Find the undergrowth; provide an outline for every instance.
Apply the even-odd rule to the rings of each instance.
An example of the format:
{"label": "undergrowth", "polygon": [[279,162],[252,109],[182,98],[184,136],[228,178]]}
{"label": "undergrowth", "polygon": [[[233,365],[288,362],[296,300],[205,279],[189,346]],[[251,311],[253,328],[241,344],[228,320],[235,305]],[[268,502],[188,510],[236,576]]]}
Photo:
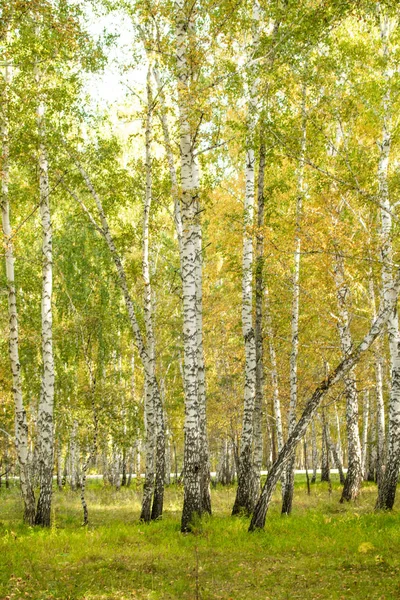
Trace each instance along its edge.
{"label": "undergrowth", "polygon": [[22,525],[20,496],[17,488],[0,489],[0,598],[9,600],[30,599],[44,600],[179,599],[269,600],[298,599],[400,599],[400,532],[398,511],[376,514],[373,510],[377,490],[373,484],[366,484],[356,504],[339,505],[340,487],[334,480],[331,493],[326,484],[318,483],[311,487],[311,496],[307,495],[303,476],[297,476],[293,515],[281,517],[278,490],[268,516],[265,531],[248,534],[248,519],[229,517],[236,489],[218,487],[212,491],[214,516],[203,519],[193,534],[183,535],[179,531],[182,488],[173,485],[167,488],[164,519],[147,525],[139,522],[140,490],[132,488],[117,491],[103,487],[100,482],[91,482],[87,493],[90,526],[83,527],[78,493],[67,490],[54,493],[53,526],[48,530]]}

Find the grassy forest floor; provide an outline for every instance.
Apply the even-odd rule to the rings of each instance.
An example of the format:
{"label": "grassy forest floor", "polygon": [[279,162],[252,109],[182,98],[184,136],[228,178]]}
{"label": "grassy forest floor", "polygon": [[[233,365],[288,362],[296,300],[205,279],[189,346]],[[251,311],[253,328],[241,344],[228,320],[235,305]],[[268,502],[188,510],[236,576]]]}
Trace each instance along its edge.
{"label": "grassy forest floor", "polygon": [[234,488],[212,490],[214,517],[205,519],[195,535],[183,535],[178,531],[183,490],[172,485],[167,489],[165,515],[162,521],[146,525],[139,523],[140,491],[132,488],[115,491],[93,481],[87,493],[91,523],[86,529],[80,526],[82,519],[79,495],[68,490],[54,493],[53,527],[48,531],[21,524],[21,504],[17,488],[0,489],[0,598],[13,600],[26,599],[48,600],[175,599],[273,600],[290,599],[400,599],[400,517],[398,509],[389,514],[372,512],[377,491],[373,484],[366,484],[357,505],[339,505],[340,488],[334,480],[332,492],[324,483],[313,484],[310,497],[305,490],[304,475],[297,477],[293,515],[281,518],[278,492],[267,520],[265,532],[247,534],[248,519],[229,517],[234,498]]}

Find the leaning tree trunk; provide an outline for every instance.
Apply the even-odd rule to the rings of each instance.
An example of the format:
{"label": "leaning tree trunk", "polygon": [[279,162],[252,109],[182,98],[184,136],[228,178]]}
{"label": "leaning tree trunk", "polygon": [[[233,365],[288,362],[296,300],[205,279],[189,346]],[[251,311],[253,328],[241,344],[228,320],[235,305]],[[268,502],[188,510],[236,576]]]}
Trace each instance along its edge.
{"label": "leaning tree trunk", "polygon": [[52,327],[52,297],[53,275],[52,232],[50,208],[50,194],[48,174],[48,164],[47,151],[45,143],[44,116],[45,107],[41,101],[38,108],[39,151],[40,205],[41,220],[43,233],[42,252],[42,351],[43,369],[41,390],[38,413],[38,430],[40,491],[35,519],[36,524],[50,527],[53,472],[54,448],[54,427],[53,423],[55,372],[54,365]]}
{"label": "leaning tree trunk", "polygon": [[[356,365],[360,358],[370,347],[387,323],[396,303],[396,299],[392,297],[389,301],[385,301],[383,307],[379,312],[376,320],[358,347],[342,360],[332,372],[320,383],[307,403],[302,415],[271,469],[269,473],[261,494],[254,511],[250,526],[249,531],[264,528],[266,516],[273,492],[280,477],[281,473],[306,431],[308,426],[325,395],[333,385],[342,379],[344,375]],[[400,270],[395,280],[394,291],[397,297],[400,290]]]}
{"label": "leaning tree trunk", "polygon": [[31,525],[35,522],[35,499],[30,469],[29,458],[28,424],[23,399],[20,369],[19,350],[18,319],[17,302],[15,280],[15,261],[10,220],[9,191],[9,135],[8,112],[8,89],[10,82],[10,76],[9,67],[5,67],[5,99],[3,103],[2,142],[2,179],[1,186],[2,196],[1,200],[2,226],[4,238],[5,265],[8,302],[9,330],[9,354],[12,376],[12,388],[15,410],[15,444],[20,472],[20,484],[24,507],[24,521]]}
{"label": "leaning tree trunk", "polygon": [[[73,191],[67,188],[72,197],[80,204],[88,216],[92,224],[95,228],[103,237],[107,244],[118,274],[120,286],[124,297],[130,323],[136,344],[143,366],[145,373],[145,379],[148,383],[146,395],[149,394],[148,403],[148,407],[160,407],[161,403],[160,393],[157,379],[154,372],[149,367],[149,363],[147,351],[136,316],[134,303],[130,294],[126,275],[121,258],[118,253],[111,233],[101,200],[94,187],[87,173],[75,156],[73,159],[84,180],[88,190],[94,199],[100,219],[101,227],[97,224],[95,220],[88,210]],[[142,520],[149,522],[152,516],[151,503],[151,496],[148,502],[149,495],[148,490],[145,490],[141,516]],[[152,479],[152,492],[154,488],[154,476]],[[152,409],[153,413],[155,408]]]}

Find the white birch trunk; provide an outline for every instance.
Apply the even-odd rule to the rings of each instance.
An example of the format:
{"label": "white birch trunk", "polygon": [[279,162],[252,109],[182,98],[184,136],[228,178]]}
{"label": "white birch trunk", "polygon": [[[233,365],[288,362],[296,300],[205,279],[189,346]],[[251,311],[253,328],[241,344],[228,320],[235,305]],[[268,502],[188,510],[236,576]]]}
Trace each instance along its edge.
{"label": "white birch trunk", "polygon": [[48,160],[45,140],[44,103],[40,102],[37,112],[37,116],[39,136],[39,175],[40,197],[40,212],[43,235],[42,250],[42,301],[41,306],[42,328],[42,355],[43,367],[41,391],[38,414],[38,429],[40,490],[35,520],[36,524],[50,527],[54,450],[54,426],[53,421],[55,373],[53,351],[52,324],[53,320],[52,309],[53,266],[52,243],[52,232],[50,208],[50,194],[48,174]]}
{"label": "white birch trunk", "polygon": [[256,480],[260,481],[260,477],[262,468],[263,452],[263,409],[264,387],[263,321],[264,277],[263,278],[264,260],[264,236],[263,232],[264,222],[264,184],[266,151],[264,142],[262,140],[260,147],[259,165],[257,187],[257,223],[256,246],[256,281],[255,302],[256,306],[255,323],[256,367],[255,406],[253,416],[254,444],[254,456],[253,461]]}
{"label": "white birch trunk", "polygon": [[2,226],[4,237],[5,263],[8,300],[9,332],[9,354],[12,376],[12,388],[15,410],[15,443],[20,471],[20,481],[22,496],[24,504],[24,521],[31,525],[35,522],[35,499],[30,470],[29,457],[28,423],[23,399],[20,369],[17,300],[15,282],[15,261],[10,218],[9,191],[9,141],[8,106],[8,89],[11,77],[9,67],[5,67],[5,99],[3,103],[2,128],[2,167],[1,198]]}
{"label": "white birch trunk", "polygon": [[[341,502],[353,500],[358,496],[362,479],[362,470],[361,449],[358,420],[358,397],[356,383],[356,379],[354,371],[349,371],[344,378],[346,401],[347,451],[348,449],[348,469],[346,479],[341,498]],[[337,248],[335,254],[334,276],[336,288],[339,317],[338,327],[343,357],[345,357],[351,352],[353,345],[350,327],[349,307],[350,305],[350,292],[345,278],[343,254]]]}
{"label": "white birch trunk", "polygon": [[[202,247],[202,232],[200,218],[200,206],[197,201],[196,209],[195,230],[196,262],[196,305],[197,339],[198,349],[197,353],[198,371],[198,391],[200,438],[200,461],[201,475],[200,479],[201,493],[201,511],[211,513],[210,476],[208,443],[207,432],[205,371],[203,343],[202,275],[202,262],[203,258]],[[162,127],[165,148],[170,176],[172,196],[174,203],[174,218],[178,240],[181,268],[184,260],[183,255],[183,239],[182,216],[176,172],[167,118],[164,93],[157,67],[153,71],[157,85],[160,107],[160,119]],[[199,175],[197,162],[193,153],[195,148],[191,147],[192,187],[196,190],[200,188]],[[187,87],[187,81],[183,82],[186,76],[180,71],[180,83]],[[186,68],[182,61],[179,66]],[[182,100],[185,100],[182,93]]]}
{"label": "white birch trunk", "polygon": [[[392,213],[393,208],[390,201],[388,183],[388,171],[392,136],[391,129],[391,110],[389,56],[390,24],[389,19],[381,14],[381,35],[383,56],[385,63],[385,90],[383,102],[383,116],[382,139],[380,146],[380,156],[378,168],[378,176],[380,207],[380,228],[383,294],[386,301],[396,300],[398,293],[395,289],[393,276]],[[388,334],[391,371],[391,385],[389,407],[389,420],[387,450],[387,461],[384,476],[380,480],[377,508],[392,509],[394,504],[400,463],[400,346],[398,316],[396,303],[390,317],[387,330]]]}
{"label": "white birch trunk", "polygon": [[[306,148],[306,89],[303,85],[302,98],[302,131],[300,157],[298,169],[297,186],[296,213],[296,226],[293,277],[292,304],[291,327],[290,381],[290,399],[288,423],[288,438],[291,434],[296,424],[297,390],[297,375],[299,332],[300,283],[301,238],[301,216],[305,191],[304,172],[304,164]],[[285,480],[285,486],[283,495],[282,514],[290,514],[292,509],[294,486],[295,464],[295,454],[292,459],[288,464]]]}
{"label": "white birch trunk", "polygon": [[274,334],[272,324],[272,320],[269,301],[269,293],[267,283],[264,284],[265,307],[265,328],[268,341],[270,360],[270,373],[272,386],[274,415],[275,421],[275,426],[277,439],[278,453],[281,451],[284,444],[284,440],[282,420],[280,401],[279,387],[278,370],[275,347],[274,340]]}
{"label": "white birch trunk", "polygon": [[181,197],[182,243],[181,268],[183,299],[184,376],[185,399],[184,482],[184,500],[181,524],[181,531],[190,531],[193,518],[202,514],[201,475],[201,433],[198,379],[198,335],[196,302],[197,298],[196,272],[197,266],[197,241],[198,233],[196,224],[198,200],[198,191],[193,180],[193,151],[190,124],[189,106],[190,92],[189,86],[188,45],[189,18],[185,11],[186,5],[176,2],[176,58],[178,81],[178,96],[181,168]]}
{"label": "white birch trunk", "polygon": [[[343,453],[341,439],[341,433],[340,422],[336,401],[334,404],[335,415],[335,419],[337,435],[337,450],[339,458],[342,464],[343,464]],[[376,319],[376,314],[375,317]]]}
{"label": "white birch trunk", "polygon": [[367,462],[368,437],[369,415],[369,390],[364,390],[363,407],[363,420],[362,443],[362,458],[361,463],[363,477],[365,481],[367,478],[366,466]]}
{"label": "white birch trunk", "polygon": [[[146,86],[147,92],[147,100],[145,138],[145,151],[146,185],[143,217],[142,252],[142,271],[144,283],[144,315],[146,339],[147,368],[145,372],[147,393],[145,400],[146,421],[147,425],[146,436],[146,474],[143,497],[141,518],[147,521],[151,509],[151,518],[156,519],[162,516],[164,487],[165,463],[165,437],[163,408],[160,394],[154,393],[153,385],[156,380],[155,373],[155,340],[153,322],[153,302],[150,273],[149,250],[149,222],[152,198],[152,158],[151,145],[152,131],[153,99],[151,83],[151,63],[148,69]],[[154,491],[154,496],[152,509],[151,502]]]}
{"label": "white birch trunk", "polygon": [[[255,135],[258,83],[256,78],[250,85],[250,94],[247,118],[246,155],[245,170],[245,188],[243,230],[242,279],[242,330],[244,342],[245,356],[244,407],[240,448],[237,492],[232,514],[251,513],[254,507],[258,486],[254,470],[253,444],[254,432],[253,427],[254,417],[256,382],[256,349],[253,319],[253,271],[254,255],[253,240],[255,189]],[[253,2],[252,23],[252,41],[249,55],[253,57],[258,45],[260,10],[257,2]]]}
{"label": "white birch trunk", "polygon": [[313,472],[311,480],[311,483],[315,483],[316,481],[318,465],[318,454],[317,441],[316,430],[315,417],[314,417],[311,424],[312,426],[312,468]]}
{"label": "white birch trunk", "polygon": [[[198,376],[198,392],[199,414],[200,436],[201,499],[202,505],[202,511],[211,514],[210,473],[207,427],[206,402],[206,392],[205,371],[203,341],[203,313],[202,290],[202,264],[203,260],[202,245],[202,234],[199,216],[197,216],[195,229],[196,231],[196,310],[197,332],[197,354]],[[194,176],[193,178],[196,188],[199,184],[198,177]],[[198,203],[196,211],[200,212],[200,207]],[[197,171],[197,165],[193,168]]]}
{"label": "white birch trunk", "polygon": [[[374,353],[375,371],[375,386],[376,408],[376,432],[377,436],[376,459],[376,477],[379,489],[381,485],[385,467],[385,439],[386,435],[385,430],[385,408],[383,390],[383,377],[382,354],[383,353],[382,340],[378,339]],[[372,309],[373,319],[376,319],[376,305],[374,284],[371,270],[370,275],[369,287]]]}

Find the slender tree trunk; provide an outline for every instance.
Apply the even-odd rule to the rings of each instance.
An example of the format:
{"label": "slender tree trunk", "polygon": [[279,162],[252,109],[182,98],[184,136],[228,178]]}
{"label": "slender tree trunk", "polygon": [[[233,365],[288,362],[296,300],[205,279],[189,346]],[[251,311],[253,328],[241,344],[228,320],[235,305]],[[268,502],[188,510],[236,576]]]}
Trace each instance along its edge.
{"label": "slender tree trunk", "polygon": [[[258,89],[258,81],[256,76],[249,86],[250,90],[250,95],[247,118],[246,158],[245,169],[245,189],[243,231],[242,280],[242,329],[245,352],[245,372],[243,421],[240,448],[237,492],[232,512],[233,515],[243,513],[250,515],[253,510],[258,492],[258,484],[254,467],[254,419],[256,384],[256,351],[255,334],[253,320],[253,272],[254,260],[253,237],[255,192],[255,145],[256,105]],[[258,3],[254,0],[252,12],[252,31],[251,54],[252,58],[258,48],[259,36],[260,10]]]}
{"label": "slender tree trunk", "polygon": [[[195,277],[196,281],[196,314],[197,336],[198,391],[200,440],[201,495],[202,499],[202,511],[211,514],[210,473],[209,455],[207,431],[206,396],[205,365],[204,360],[203,337],[203,327],[202,270],[203,259],[202,238],[202,230],[200,218],[201,210],[199,202],[197,202],[195,223],[196,267]],[[192,179],[195,189],[200,189],[199,172],[196,158],[192,156]]]}
{"label": "slender tree trunk", "polygon": [[325,414],[325,409],[322,412],[322,429],[321,452],[321,481],[330,482],[329,448],[328,441],[328,435],[329,435],[327,430],[328,426]]}
{"label": "slender tree trunk", "polygon": [[307,444],[307,437],[305,434],[303,441],[304,464],[305,472],[306,475],[307,493],[309,495],[311,494],[310,481],[309,473],[308,469],[308,465]]}
{"label": "slender tree trunk", "polygon": [[77,450],[77,430],[78,424],[76,419],[73,420],[73,426],[70,438],[70,450],[69,454],[70,462],[70,483],[72,491],[76,491],[77,487],[77,470],[76,466],[77,458],[76,454]]}
{"label": "slender tree trunk", "polygon": [[[272,321],[269,298],[269,293],[266,281],[264,284],[264,300],[265,322],[265,330],[268,341],[270,360],[270,371],[272,387],[273,403],[273,408],[275,420],[275,425],[277,441],[278,453],[280,452],[284,444],[284,440],[282,420],[279,389],[278,369],[274,341],[274,333],[272,325]],[[281,476],[282,488],[282,495],[285,488],[285,471],[283,471]]]}
{"label": "slender tree trunk", "polygon": [[83,525],[86,526],[89,522],[89,516],[85,493],[86,489],[87,472],[97,453],[98,427],[98,418],[95,400],[96,380],[87,358],[87,363],[89,368],[91,399],[91,404],[93,420],[93,437],[88,455],[84,463],[82,468],[81,483],[80,496],[83,513]]}
{"label": "slender tree trunk", "polygon": [[[389,86],[390,82],[389,40],[390,34],[390,23],[387,17],[381,15],[381,36],[385,66],[385,90],[383,104],[383,117],[382,140],[380,144],[380,157],[378,169],[381,227],[380,226],[383,293],[386,300],[397,298],[393,277],[392,218],[392,206],[389,198],[388,171],[391,143],[391,103]],[[394,503],[400,464],[400,345],[397,306],[396,304],[388,322],[388,332],[391,373],[391,385],[389,405],[389,420],[387,450],[387,461],[383,477],[379,475],[379,491],[376,507],[382,509],[392,509]],[[379,463],[380,471],[383,465]]]}
{"label": "slender tree trunk", "polygon": [[53,350],[52,325],[52,298],[53,276],[52,230],[50,208],[50,193],[48,175],[48,164],[47,151],[45,143],[44,104],[40,102],[37,113],[39,136],[39,166],[40,188],[40,211],[43,235],[42,252],[42,351],[43,368],[42,382],[38,414],[39,473],[40,477],[40,490],[35,520],[36,525],[50,526],[54,452],[54,426],[53,421],[55,376]]}
{"label": "slender tree trunk", "polygon": [[[353,500],[358,496],[362,479],[362,471],[361,448],[358,421],[358,398],[355,373],[351,371],[345,375],[344,381],[346,398],[346,416],[348,456],[348,470],[340,502]],[[336,247],[335,256],[334,276],[337,294],[337,299],[339,314],[339,321],[338,325],[342,351],[344,357],[351,352],[353,344],[351,335],[350,326],[349,308],[350,302],[350,292],[345,278],[343,254]]]}
{"label": "slender tree trunk", "polygon": [[[335,465],[338,470],[340,483],[343,485],[345,481],[344,471],[343,470],[343,466],[340,455],[338,451],[338,447],[334,444],[331,438],[330,431],[329,415],[326,423],[325,432],[325,436],[328,448],[332,456]],[[329,477],[328,481],[331,479]]]}
{"label": "slender tree trunk", "polygon": [[[298,352],[299,336],[300,277],[301,241],[301,216],[303,204],[303,199],[305,191],[304,174],[304,163],[306,147],[306,89],[304,84],[303,88],[302,109],[302,129],[301,150],[298,171],[297,189],[296,210],[296,229],[294,258],[291,323],[291,343],[290,366],[290,400],[288,424],[288,438],[296,425],[297,389]],[[295,464],[295,453],[288,464],[286,472],[282,506],[282,514],[291,514],[294,490]]]}
{"label": "slender tree trunk", "polygon": [[362,443],[362,469],[363,479],[366,479],[367,474],[366,471],[367,454],[368,442],[368,436],[369,414],[369,390],[364,390],[363,409],[363,420]]}
{"label": "slender tree trunk", "polygon": [[[343,455],[341,439],[341,434],[340,421],[336,402],[334,403],[335,419],[337,435],[337,449],[338,457],[342,465],[343,465]],[[380,339],[376,342],[379,343]],[[340,483],[344,483],[344,481]]]}
{"label": "slender tree trunk", "polygon": [[4,237],[5,260],[8,302],[9,330],[9,354],[12,376],[12,387],[15,409],[15,445],[20,471],[20,484],[24,507],[24,521],[31,525],[35,522],[35,499],[30,469],[29,458],[28,426],[26,412],[23,400],[20,369],[19,350],[18,319],[17,302],[15,280],[15,261],[13,245],[12,230],[10,220],[9,191],[9,172],[10,168],[9,153],[8,95],[11,76],[9,67],[5,67],[5,99],[3,103],[2,128],[2,179],[1,186],[2,196],[1,200],[2,226]]}
{"label": "slender tree trunk", "polygon": [[202,514],[201,471],[201,431],[198,382],[199,369],[198,360],[197,293],[196,277],[198,241],[197,216],[198,198],[198,190],[193,179],[193,148],[190,123],[189,104],[190,97],[188,55],[190,20],[185,11],[186,5],[176,2],[176,54],[178,81],[178,96],[181,166],[181,191],[182,244],[181,269],[183,296],[184,377],[185,398],[184,481],[184,500],[181,524],[181,532],[191,531],[193,519]]}
{"label": "slender tree trunk", "polygon": [[[344,375],[356,365],[362,355],[367,351],[386,325],[397,300],[392,296],[384,305],[379,312],[376,320],[358,347],[340,362],[337,366],[318,386],[307,403],[304,410],[291,435],[285,444],[270,471],[254,511],[250,526],[249,531],[264,528],[266,516],[273,492],[284,468],[304,435],[310,422],[324,397],[331,387],[342,379]],[[397,296],[400,289],[400,272],[398,272],[395,281],[394,290]]]}
{"label": "slender tree trunk", "polygon": [[[154,393],[155,371],[155,341],[153,321],[153,303],[150,272],[149,245],[149,224],[152,196],[152,132],[153,98],[151,82],[151,63],[147,74],[147,103],[145,137],[145,145],[146,187],[143,218],[143,240],[142,269],[144,284],[144,315],[146,335],[147,371],[147,385],[149,389],[149,397],[145,407],[149,410],[147,421],[146,444],[146,461],[149,460],[149,470],[146,463],[146,474],[142,512],[142,518],[147,521],[148,504],[152,499],[154,485],[154,495],[150,518],[155,519],[161,517],[163,509],[165,466],[165,439],[164,412],[160,393]],[[149,406],[152,402],[154,406]]]}
{"label": "slender tree trunk", "polygon": [[311,480],[311,483],[316,483],[317,472],[318,466],[318,457],[317,440],[316,431],[315,418],[313,418],[311,423],[312,427],[312,468],[313,472]]}
{"label": "slender tree trunk", "polygon": [[60,437],[58,437],[57,444],[57,486],[59,491],[63,490],[62,489],[62,445]]}
{"label": "slender tree trunk", "polygon": [[257,214],[256,257],[256,283],[255,302],[256,306],[255,323],[256,367],[255,405],[253,419],[254,441],[254,466],[255,476],[259,482],[262,468],[263,450],[263,410],[264,388],[263,332],[263,315],[264,281],[263,273],[264,265],[264,235],[263,231],[264,223],[264,182],[266,155],[265,143],[262,139],[260,147],[257,194],[257,203],[258,207]]}

